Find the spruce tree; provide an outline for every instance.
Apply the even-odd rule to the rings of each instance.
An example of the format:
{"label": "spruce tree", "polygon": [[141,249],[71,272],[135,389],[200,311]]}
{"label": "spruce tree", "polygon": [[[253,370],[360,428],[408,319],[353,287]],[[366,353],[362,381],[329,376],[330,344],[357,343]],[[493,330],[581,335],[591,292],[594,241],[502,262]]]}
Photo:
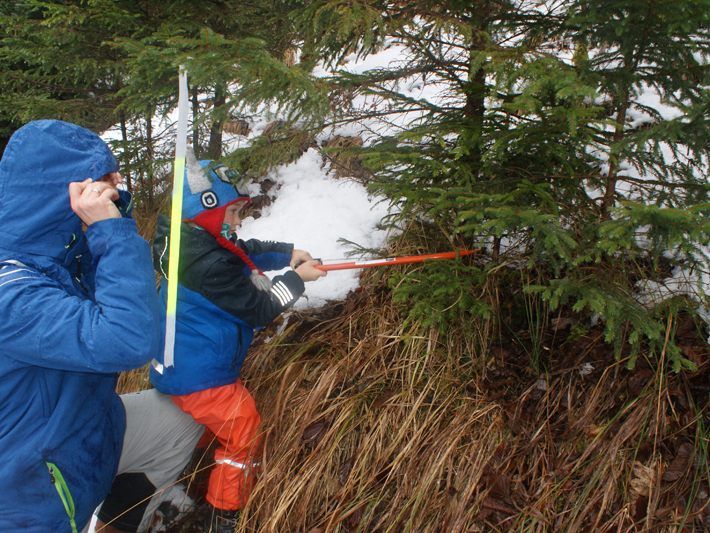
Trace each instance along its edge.
{"label": "spruce tree", "polygon": [[[336,0],[248,2],[239,0],[194,2],[175,0],[161,3],[123,0],[26,1],[2,4],[0,19],[2,27],[0,121],[10,128],[39,115],[67,118],[100,130],[118,122],[122,134],[116,145],[141,199],[149,208],[166,187],[173,130],[168,120],[156,127],[153,116],[168,117],[174,108],[177,67],[184,64],[189,71],[195,121],[192,140],[199,155],[228,161],[244,176],[261,176],[275,165],[293,160],[324,130],[353,122],[371,130],[365,147],[354,148],[371,174],[371,190],[385,195],[400,209],[393,225],[420,228],[421,248],[484,247],[490,254],[481,261],[443,264],[399,272],[391,281],[397,298],[412,302],[411,317],[440,328],[455,320],[497,316],[501,337],[513,335],[521,326],[519,317],[502,314],[498,300],[480,296],[497,291],[523,307],[544,298],[543,314],[564,308],[576,312],[581,323],[599,317],[617,354],[634,356],[641,348],[670,353],[674,369],[687,363],[665,334],[671,317],[698,304],[682,293],[652,303],[636,293],[682,268],[692,273],[707,272],[707,95],[708,11],[703,0],[681,0],[672,4],[631,0],[551,3],[482,0],[477,2]],[[281,120],[246,149],[223,154],[224,122],[269,105]],[[345,59],[377,54],[393,46],[403,50],[400,62],[358,74],[339,69]],[[541,322],[529,313],[521,319],[532,333]],[[706,288],[698,280],[695,300],[704,300]],[[315,67],[331,69],[332,76],[312,76]],[[284,59],[297,47],[299,59],[294,65]],[[660,112],[650,104],[649,94],[665,106]]]}
{"label": "spruce tree", "polygon": [[112,113],[116,105],[115,94],[121,87],[122,66],[119,56],[104,42],[112,24],[122,27],[131,23],[122,10],[114,8],[111,12],[89,9],[84,2],[43,2],[36,0],[19,2],[4,2],[0,8],[0,68],[2,72],[0,79],[0,117],[19,125],[32,119],[51,117],[69,120],[100,130],[108,128],[116,120]]}
{"label": "spruce tree", "polygon": [[[641,347],[658,354],[664,346],[676,370],[688,363],[664,334],[669,316],[699,304],[681,293],[654,306],[639,300],[639,281],[663,278],[662,263],[707,271],[707,258],[701,246],[708,241],[706,172],[707,164],[707,11],[701,2],[579,2],[548,4],[517,2],[351,2],[321,1],[310,3],[301,14],[305,56],[336,67],[346,54],[365,56],[391,45],[403,46],[406,56],[396,65],[359,74],[339,72],[329,80],[334,100],[342,93],[379,104],[368,109],[352,107],[335,120],[362,121],[416,114],[419,118],[405,122],[398,132],[378,137],[360,154],[374,175],[372,189],[385,194],[401,208],[400,227],[414,218],[427,228],[427,245],[486,246],[491,253],[484,265],[437,265],[394,278],[397,297],[412,301],[411,316],[442,328],[451,320],[490,314],[491,302],[478,298],[485,283],[495,282],[506,297],[516,297],[509,289],[524,279],[520,306],[541,294],[552,312],[565,305],[583,321],[601,317],[607,341],[615,345],[617,355],[630,355],[630,365]],[[652,89],[677,112],[664,116],[643,103]],[[439,89],[439,98],[415,97],[408,88],[424,82]],[[519,326],[498,311],[502,336],[512,335]],[[701,302],[705,289],[700,282],[695,285]],[[527,273],[521,276],[507,268],[513,266]],[[529,330],[539,321],[527,318]]]}
{"label": "spruce tree", "polygon": [[152,211],[169,180],[174,131],[169,118],[175,107],[178,65],[188,67],[195,120],[191,139],[198,155],[217,159],[222,155],[222,131],[225,122],[252,100],[257,84],[262,90],[259,100],[266,98],[264,87],[277,100],[294,85],[304,85],[305,76],[285,68],[282,56],[292,47],[293,31],[287,13],[293,3],[278,1],[255,3],[241,0],[194,2],[179,0],[160,2],[117,0],[31,0],[4,4],[0,16],[3,37],[0,55],[1,80],[0,120],[8,122],[8,133],[26,121],[37,118],[62,118],[102,131],[113,125],[119,125],[121,137],[113,143],[139,204]]}

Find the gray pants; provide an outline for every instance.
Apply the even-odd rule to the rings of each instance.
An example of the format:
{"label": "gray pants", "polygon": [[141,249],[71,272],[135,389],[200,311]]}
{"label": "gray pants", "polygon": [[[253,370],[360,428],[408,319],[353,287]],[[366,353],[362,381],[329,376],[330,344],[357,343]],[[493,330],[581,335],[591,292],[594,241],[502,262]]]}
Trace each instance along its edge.
{"label": "gray pants", "polygon": [[160,393],[154,389],[121,395],[126,411],[127,426],[117,474],[111,492],[102,505],[99,514],[100,520],[124,531],[147,531],[155,510],[162,501],[161,494],[174,483],[187,464],[199,439],[204,432],[204,428],[176,406],[169,397]]}

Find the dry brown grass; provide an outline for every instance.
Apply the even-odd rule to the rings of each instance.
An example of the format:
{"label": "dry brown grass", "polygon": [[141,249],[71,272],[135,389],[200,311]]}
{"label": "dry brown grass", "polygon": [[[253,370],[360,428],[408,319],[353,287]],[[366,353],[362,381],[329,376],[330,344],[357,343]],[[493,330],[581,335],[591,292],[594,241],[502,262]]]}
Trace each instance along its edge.
{"label": "dry brown grass", "polygon": [[707,463],[702,456],[708,445],[701,421],[708,404],[697,405],[687,382],[682,377],[644,371],[629,373],[607,356],[597,339],[589,339],[586,354],[598,369],[584,377],[578,365],[556,371],[542,382],[521,364],[471,348],[488,344],[471,331],[487,331],[485,326],[443,336],[415,325],[403,330],[401,313],[390,303],[387,292],[368,288],[318,315],[292,318],[281,336],[253,348],[244,376],[263,414],[265,441],[262,475],[241,522],[244,530],[277,531],[585,531],[645,531],[700,527],[708,517]]}
{"label": "dry brown grass", "polygon": [[303,322],[293,326],[277,341],[262,345],[252,354],[249,383],[267,420],[263,473],[247,514],[250,527],[271,530],[299,530],[319,527],[329,530],[360,525],[368,529],[423,529],[435,513],[447,527],[466,528],[474,526],[459,510],[478,503],[471,490],[502,437],[499,407],[486,403],[475,390],[467,390],[469,369],[463,358],[441,357],[437,334],[406,335],[394,309],[383,304],[381,312],[373,312],[375,301],[366,307],[359,307],[367,296],[362,294],[353,311],[319,324],[305,336],[311,341],[290,345],[289,337],[302,336]]}
{"label": "dry brown grass", "polygon": [[[396,307],[374,273],[367,273],[362,288],[344,301],[310,314],[295,314],[259,335],[242,374],[263,416],[264,445],[261,475],[239,527],[244,531],[558,531],[698,531],[710,529],[710,488],[708,484],[708,377],[710,366],[706,351],[699,359],[701,368],[693,374],[670,375],[648,362],[628,372],[594,332],[570,344],[561,339],[550,347],[549,374],[537,375],[531,370],[528,357],[507,346],[491,346],[492,323],[467,324],[445,335],[414,323],[405,328],[403,310]],[[146,388],[148,375],[143,369],[122,376],[118,387],[123,391]],[[585,363],[594,365],[591,373],[581,372]]]}

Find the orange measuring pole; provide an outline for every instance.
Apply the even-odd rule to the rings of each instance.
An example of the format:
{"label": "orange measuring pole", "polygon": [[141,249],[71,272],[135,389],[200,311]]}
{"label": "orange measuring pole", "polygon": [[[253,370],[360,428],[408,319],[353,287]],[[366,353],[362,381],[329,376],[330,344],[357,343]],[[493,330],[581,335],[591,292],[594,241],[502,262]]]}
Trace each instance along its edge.
{"label": "orange measuring pole", "polygon": [[453,259],[477,253],[480,249],[469,250],[465,249],[448,252],[420,255],[407,256],[345,262],[333,263],[326,263],[314,266],[322,270],[327,271],[368,268],[383,266],[418,263],[435,260],[440,260]]}

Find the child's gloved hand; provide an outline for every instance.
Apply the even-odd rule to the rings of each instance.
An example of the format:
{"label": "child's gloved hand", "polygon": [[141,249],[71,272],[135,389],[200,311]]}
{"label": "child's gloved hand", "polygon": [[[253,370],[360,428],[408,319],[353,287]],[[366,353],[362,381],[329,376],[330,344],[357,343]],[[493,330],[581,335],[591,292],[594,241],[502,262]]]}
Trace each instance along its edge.
{"label": "child's gloved hand", "polygon": [[317,260],[309,260],[304,262],[294,269],[295,271],[304,282],[314,281],[319,278],[326,276],[327,272],[322,270],[316,267],[321,263]]}
{"label": "child's gloved hand", "polygon": [[296,269],[300,264],[313,260],[313,258],[310,253],[304,250],[293,249],[291,258],[290,263],[291,268]]}

